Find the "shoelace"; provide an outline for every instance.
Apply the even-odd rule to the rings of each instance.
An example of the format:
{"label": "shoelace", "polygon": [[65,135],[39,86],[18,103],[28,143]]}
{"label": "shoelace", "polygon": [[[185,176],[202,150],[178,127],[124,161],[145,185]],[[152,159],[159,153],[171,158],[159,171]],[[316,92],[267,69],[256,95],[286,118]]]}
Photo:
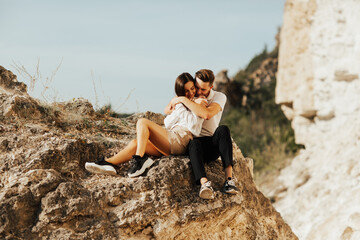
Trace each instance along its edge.
{"label": "shoelace", "polygon": [[202,188],[206,187],[212,189],[211,185],[211,181],[209,181],[205,182],[202,186]]}
{"label": "shoelace", "polygon": [[231,180],[227,180],[227,184],[233,186],[235,186],[235,181],[233,177]]}

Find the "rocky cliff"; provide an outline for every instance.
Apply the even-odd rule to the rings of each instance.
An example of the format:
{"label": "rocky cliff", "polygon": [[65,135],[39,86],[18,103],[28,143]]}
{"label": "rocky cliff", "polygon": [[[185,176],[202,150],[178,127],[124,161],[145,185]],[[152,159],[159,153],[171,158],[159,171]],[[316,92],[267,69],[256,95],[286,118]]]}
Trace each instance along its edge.
{"label": "rocky cliff", "polygon": [[290,225],[300,239],[360,239],[360,94],[360,33],[359,29],[360,21],[360,1],[356,0],[337,1],[333,0],[286,0],[283,25],[280,36],[279,65],[277,78],[276,99],[282,106],[285,113],[292,122],[297,142],[305,145],[306,150],[302,151],[292,162],[290,166],[282,170],[280,177],[272,187],[265,191],[268,196],[274,199],[276,208]]}
{"label": "rocky cliff", "polygon": [[216,190],[216,200],[206,201],[198,197],[198,187],[194,184],[189,159],[185,156],[171,156],[157,159],[155,165],[143,176],[136,178],[126,178],[127,163],[119,167],[117,176],[94,175],[85,171],[84,166],[85,161],[94,161],[101,155],[109,156],[117,152],[135,137],[135,122],[140,117],[145,117],[161,124],[163,119],[162,115],[150,113],[137,114],[126,119],[118,119],[96,113],[86,99],[74,99],[65,103],[45,104],[31,98],[26,92],[26,85],[17,81],[16,76],[0,66],[0,239],[203,239],[297,239],[267,198],[257,190],[252,177],[252,160],[243,157],[240,150],[234,144],[234,172],[239,184],[240,194],[233,196],[222,194],[219,190],[223,183],[223,173],[220,160],[208,165],[207,170]]}

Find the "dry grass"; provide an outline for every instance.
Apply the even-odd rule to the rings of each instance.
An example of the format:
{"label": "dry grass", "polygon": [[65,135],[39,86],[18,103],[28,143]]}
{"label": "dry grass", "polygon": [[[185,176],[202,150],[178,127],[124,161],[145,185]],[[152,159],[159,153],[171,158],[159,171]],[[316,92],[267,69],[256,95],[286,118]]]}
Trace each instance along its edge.
{"label": "dry grass", "polygon": [[[102,80],[100,76],[97,83],[96,83],[94,75],[94,73],[91,69],[91,79],[92,81],[95,98],[95,109],[97,112],[101,112],[102,109],[106,108],[106,109],[110,106],[109,112],[110,111],[116,113],[120,113],[121,110],[125,105],[130,98],[132,94],[135,90],[135,88],[131,90],[125,98],[123,101],[121,97],[118,101],[115,102],[120,102],[120,104],[116,107],[114,108],[113,104],[111,104],[111,101],[109,97],[105,95],[105,93],[102,86]],[[99,101],[99,97],[98,90],[99,88],[102,94],[102,98],[108,103],[100,107]],[[98,87],[99,85],[100,87],[100,88]]]}
{"label": "dry grass", "polygon": [[[44,101],[49,103],[50,102],[56,102],[58,94],[58,91],[54,88],[51,85],[54,79],[56,74],[60,68],[61,65],[63,60],[62,59],[54,71],[52,71],[51,75],[47,77],[43,77],[43,76],[40,71],[40,59],[39,57],[35,68],[35,72],[32,74],[28,71],[26,67],[20,63],[13,62],[11,66],[15,68],[15,69],[23,78],[29,82],[28,89],[29,92],[33,92],[37,84],[40,83],[42,86],[41,96]],[[54,92],[51,94],[47,94],[47,93],[50,88]]]}
{"label": "dry grass", "polygon": [[[58,97],[59,93],[58,90],[51,86],[57,73],[61,67],[63,59],[62,58],[60,62],[55,69],[52,71],[50,76],[44,77],[40,70],[40,59],[38,57],[34,72],[32,73],[22,64],[13,61],[12,67],[16,70],[16,72],[24,78],[25,82],[27,81],[28,87],[28,92],[32,94],[37,87],[38,89],[40,84],[41,88],[40,95],[41,95],[40,100],[44,106],[49,107],[49,104],[58,102]],[[102,81],[100,76],[97,82],[95,79],[94,73],[91,69],[91,77],[95,98],[95,102],[94,107],[96,111],[99,111],[105,107],[112,106],[110,99],[105,93],[102,86]],[[116,107],[109,110],[115,113],[119,113],[124,106],[130,98],[135,89],[132,89],[123,101],[121,98],[116,102],[121,103]],[[102,98],[108,103],[101,107],[99,102],[99,89],[102,94]]]}
{"label": "dry grass", "polygon": [[92,70],[91,71],[91,77],[93,85],[94,92],[95,96],[95,108],[97,109],[101,108],[99,106],[99,101],[97,92],[96,87],[95,81],[94,78],[94,74]]}

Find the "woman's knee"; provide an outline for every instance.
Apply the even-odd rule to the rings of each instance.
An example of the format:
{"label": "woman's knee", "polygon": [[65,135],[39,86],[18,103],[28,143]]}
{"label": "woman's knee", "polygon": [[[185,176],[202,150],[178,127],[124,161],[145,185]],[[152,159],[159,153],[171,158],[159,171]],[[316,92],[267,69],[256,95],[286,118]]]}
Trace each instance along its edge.
{"label": "woman's knee", "polygon": [[149,121],[149,120],[145,118],[141,118],[139,119],[138,120],[136,125],[137,129],[139,127],[147,126]]}
{"label": "woman's knee", "polygon": [[136,148],[137,144],[137,139],[134,139],[130,141],[129,144],[130,146],[134,147],[135,146]]}

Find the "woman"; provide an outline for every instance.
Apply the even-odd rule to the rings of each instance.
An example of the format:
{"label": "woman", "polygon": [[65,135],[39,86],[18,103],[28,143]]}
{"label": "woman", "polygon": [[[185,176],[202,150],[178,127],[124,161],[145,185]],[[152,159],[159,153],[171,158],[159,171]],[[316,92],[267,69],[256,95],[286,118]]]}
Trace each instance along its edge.
{"label": "woman", "polygon": [[[159,157],[163,155],[181,155],[186,153],[187,145],[192,138],[200,133],[201,127],[204,120],[195,115],[182,104],[178,104],[172,109],[170,104],[165,108],[165,112],[172,112],[164,119],[165,128],[147,119],[139,119],[136,126],[137,139],[132,140],[125,148],[113,157],[106,159],[103,157],[95,163],[89,162],[85,163],[85,168],[92,173],[98,173],[115,175],[116,173],[114,166],[128,161],[134,159],[134,163],[128,172],[129,177],[134,177],[139,176],[144,173],[146,169],[150,167],[155,162],[147,155]],[[196,91],[194,78],[188,73],[183,73],[177,77],[175,84],[175,91],[177,96],[184,96],[193,101]],[[194,101],[199,104],[206,104],[205,99],[199,99]]]}

